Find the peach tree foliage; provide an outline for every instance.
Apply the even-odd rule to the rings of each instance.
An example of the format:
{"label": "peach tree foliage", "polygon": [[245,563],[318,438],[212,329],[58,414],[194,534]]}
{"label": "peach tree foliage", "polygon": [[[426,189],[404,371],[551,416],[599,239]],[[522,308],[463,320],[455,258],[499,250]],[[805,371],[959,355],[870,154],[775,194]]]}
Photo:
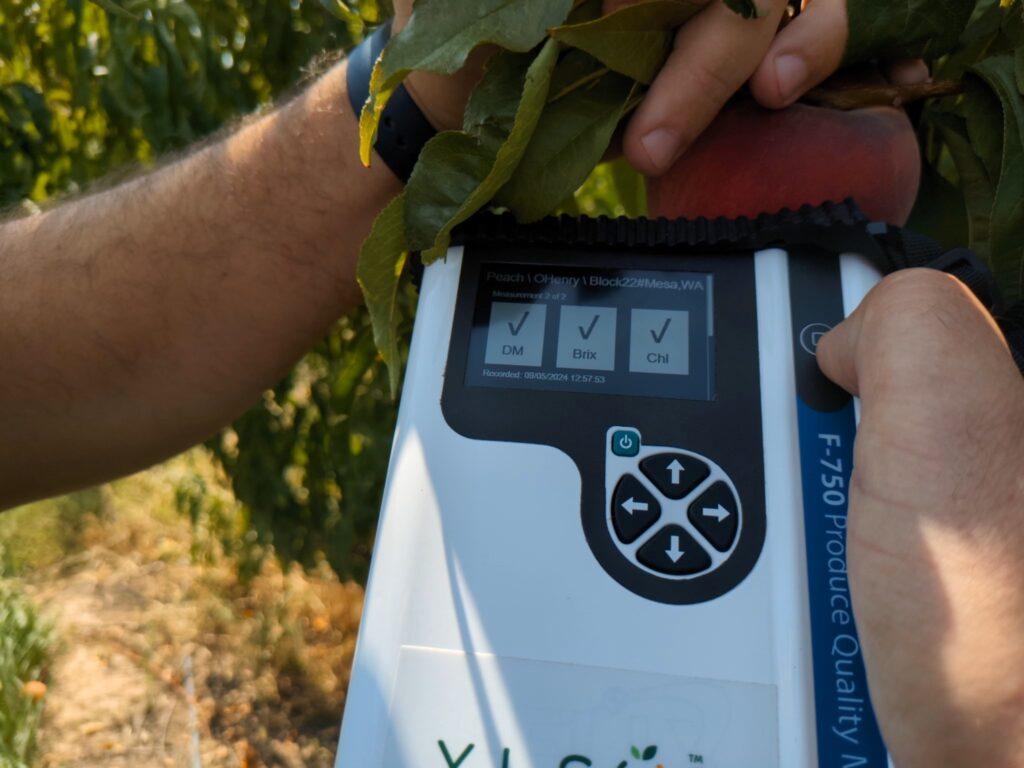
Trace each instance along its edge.
{"label": "peach tree foliage", "polygon": [[[390,369],[392,390],[397,391],[400,365],[397,298],[408,253],[418,251],[426,264],[444,255],[453,228],[483,207],[510,208],[521,221],[532,221],[560,209],[599,164],[616,129],[638,103],[668,55],[674,31],[701,8],[691,0],[647,0],[602,17],[600,0],[418,0],[410,24],[386,46],[373,71],[370,94],[360,119],[361,159],[368,164],[380,114],[397,85],[413,70],[451,74],[478,44],[498,47],[467,107],[462,129],[439,134],[426,145],[406,189],[379,216],[360,256],[359,277],[374,324],[377,344]],[[950,243],[969,243],[989,260],[1006,295],[1019,298],[1024,282],[1024,11],[1021,0],[848,0],[850,31],[845,63],[860,64],[883,58],[925,58],[937,78],[961,84],[963,92],[934,101],[915,113],[926,163],[925,183],[914,224]],[[757,13],[751,2],[722,0],[747,18]]]}

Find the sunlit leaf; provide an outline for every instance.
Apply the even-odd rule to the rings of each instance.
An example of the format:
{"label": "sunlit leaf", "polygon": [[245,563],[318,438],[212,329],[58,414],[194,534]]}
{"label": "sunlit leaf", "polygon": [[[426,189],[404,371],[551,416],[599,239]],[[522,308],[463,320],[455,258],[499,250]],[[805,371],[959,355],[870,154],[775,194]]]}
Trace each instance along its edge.
{"label": "sunlit leaf", "polygon": [[378,216],[361,250],[357,270],[357,278],[364,295],[367,307],[372,320],[376,345],[388,369],[391,390],[394,395],[398,390],[400,371],[400,361],[396,319],[397,295],[400,278],[409,249],[407,243],[405,231],[405,197],[403,193],[396,197]]}
{"label": "sunlit leaf", "polygon": [[630,79],[614,73],[609,73],[592,84],[575,90],[550,104],[543,114],[524,156],[509,182],[497,195],[497,201],[513,210],[522,221],[533,221],[546,215],[574,192],[601,159],[635,92],[636,84]]}
{"label": "sunlit leaf", "polygon": [[572,6],[572,0],[475,0],[471,2],[451,2],[447,0],[418,0],[408,25],[388,43],[373,71],[369,99],[360,119],[360,153],[364,164],[368,164],[381,112],[395,89],[410,71],[417,70],[446,74],[457,71],[476,47],[489,42],[515,52],[528,52],[544,39],[549,28],[556,26],[565,20]]}
{"label": "sunlit leaf", "polygon": [[423,250],[424,263],[429,263],[442,255],[447,248],[452,229],[486,204],[509,179],[519,162],[536,127],[547,98],[551,75],[558,54],[558,44],[549,40],[535,58],[522,54],[503,53],[493,59],[486,75],[467,107],[464,132],[447,132],[436,137],[425,148],[407,188],[407,225],[411,248]]}
{"label": "sunlit leaf", "polygon": [[124,8],[113,0],[88,0],[107,11],[108,13],[135,21],[139,21],[140,17]]}
{"label": "sunlit leaf", "polygon": [[550,32],[554,38],[568,45],[585,51],[611,69],[644,83],[651,83],[671,51],[674,30],[700,11],[703,5],[689,0],[648,0],[637,4],[626,6],[599,19],[555,28]]}

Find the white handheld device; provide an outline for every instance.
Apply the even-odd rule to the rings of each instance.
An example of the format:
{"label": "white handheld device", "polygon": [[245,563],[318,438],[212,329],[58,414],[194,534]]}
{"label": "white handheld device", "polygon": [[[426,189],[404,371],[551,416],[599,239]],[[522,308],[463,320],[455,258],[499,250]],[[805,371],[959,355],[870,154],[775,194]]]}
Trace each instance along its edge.
{"label": "white handheld device", "polygon": [[790,218],[735,223],[571,222],[528,231],[492,220],[425,272],[338,758],[339,768],[798,768],[888,764],[868,697],[845,569],[846,504],[855,428],[855,402],[820,375],[814,357],[818,339],[855,308],[880,275],[868,259],[847,249],[850,231],[871,248],[869,231],[837,209],[817,209],[814,226]]}

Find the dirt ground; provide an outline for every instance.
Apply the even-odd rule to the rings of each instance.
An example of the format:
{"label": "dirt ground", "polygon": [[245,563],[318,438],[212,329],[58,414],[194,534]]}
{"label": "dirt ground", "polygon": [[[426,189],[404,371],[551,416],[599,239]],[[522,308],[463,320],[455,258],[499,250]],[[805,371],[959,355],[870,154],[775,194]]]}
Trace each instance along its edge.
{"label": "dirt ground", "polygon": [[243,583],[230,559],[197,552],[196,536],[186,520],[118,514],[131,500],[110,497],[102,518],[87,522],[80,551],[21,579],[24,588],[55,623],[59,644],[48,676],[39,765],[48,768],[70,766],[147,768],[151,766],[231,767],[282,766],[287,768],[332,766],[362,602],[360,586],[341,583],[326,566],[309,575],[297,569],[286,573],[269,557],[256,577]]}

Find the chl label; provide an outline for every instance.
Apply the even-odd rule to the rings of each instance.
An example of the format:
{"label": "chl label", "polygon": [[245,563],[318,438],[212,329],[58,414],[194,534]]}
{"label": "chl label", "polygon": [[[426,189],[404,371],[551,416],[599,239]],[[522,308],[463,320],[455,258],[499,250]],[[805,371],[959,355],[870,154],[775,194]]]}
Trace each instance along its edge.
{"label": "chl label", "polygon": [[557,367],[610,371],[615,369],[615,348],[617,313],[616,308],[577,306],[566,305],[561,307],[557,355]]}
{"label": "chl label", "polygon": [[689,375],[689,311],[633,309],[631,320],[630,372],[683,375]]}
{"label": "chl label", "polygon": [[695,765],[716,768],[779,768],[776,690],[774,686],[703,679],[404,646],[391,704],[390,728],[380,768],[612,768],[625,765],[629,768],[690,768]]}
{"label": "chl label", "polygon": [[537,367],[542,366],[547,307],[543,304],[534,304],[503,302],[494,302],[491,307],[491,312],[485,356],[485,363],[494,365],[525,366]]}

